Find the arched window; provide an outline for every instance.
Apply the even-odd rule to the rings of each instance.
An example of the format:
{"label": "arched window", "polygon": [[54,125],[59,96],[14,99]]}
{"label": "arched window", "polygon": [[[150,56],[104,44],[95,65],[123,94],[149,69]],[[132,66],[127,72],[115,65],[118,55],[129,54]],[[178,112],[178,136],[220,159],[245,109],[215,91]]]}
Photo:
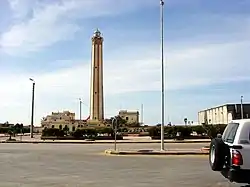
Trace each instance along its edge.
{"label": "arched window", "polygon": [[75,126],[73,126],[72,129],[72,131],[75,131]]}
{"label": "arched window", "polygon": [[59,129],[62,130],[62,125],[59,125]]}

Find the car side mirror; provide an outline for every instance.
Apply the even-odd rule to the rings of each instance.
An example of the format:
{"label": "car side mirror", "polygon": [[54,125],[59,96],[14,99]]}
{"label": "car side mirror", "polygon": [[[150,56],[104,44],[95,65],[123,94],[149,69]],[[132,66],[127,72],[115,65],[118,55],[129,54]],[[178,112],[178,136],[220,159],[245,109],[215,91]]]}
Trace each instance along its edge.
{"label": "car side mirror", "polygon": [[222,135],[221,134],[217,134],[217,138],[222,138]]}

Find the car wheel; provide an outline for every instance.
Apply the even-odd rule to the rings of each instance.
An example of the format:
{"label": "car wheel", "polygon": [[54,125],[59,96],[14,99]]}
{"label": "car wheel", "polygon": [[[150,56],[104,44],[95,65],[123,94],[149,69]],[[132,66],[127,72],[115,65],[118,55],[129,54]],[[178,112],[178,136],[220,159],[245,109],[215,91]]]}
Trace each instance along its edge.
{"label": "car wheel", "polygon": [[209,162],[212,170],[215,171],[220,171],[222,170],[225,163],[226,149],[226,145],[222,140],[221,138],[213,138],[210,144],[209,158]]}

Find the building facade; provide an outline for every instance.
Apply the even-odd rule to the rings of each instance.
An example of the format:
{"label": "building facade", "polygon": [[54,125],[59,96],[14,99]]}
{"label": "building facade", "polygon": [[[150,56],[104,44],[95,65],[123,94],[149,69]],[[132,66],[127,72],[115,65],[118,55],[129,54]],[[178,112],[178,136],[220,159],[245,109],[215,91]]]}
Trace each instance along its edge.
{"label": "building facade", "polygon": [[89,122],[96,123],[98,123],[103,122],[104,118],[104,113],[103,84],[103,37],[101,36],[101,32],[97,29],[94,34],[92,38],[92,53],[91,74],[91,78],[90,99],[90,117]]}
{"label": "building facade", "polygon": [[120,110],[118,115],[123,119],[127,121],[127,124],[139,124],[139,113],[138,111],[134,111]]}
{"label": "building facade", "polygon": [[54,128],[63,129],[67,129],[70,131],[74,131],[79,128],[87,127],[86,120],[76,120],[75,117],[75,113],[72,113],[68,111],[64,111],[62,112],[52,112],[52,114],[50,115],[48,115],[41,120],[41,127],[46,128]]}
{"label": "building facade", "polygon": [[[202,125],[203,124],[228,124],[231,120],[240,119],[241,119],[241,104],[227,104],[223,105],[211,108],[198,112],[198,123]],[[243,109],[243,118],[250,118],[250,104],[244,104],[242,105]]]}

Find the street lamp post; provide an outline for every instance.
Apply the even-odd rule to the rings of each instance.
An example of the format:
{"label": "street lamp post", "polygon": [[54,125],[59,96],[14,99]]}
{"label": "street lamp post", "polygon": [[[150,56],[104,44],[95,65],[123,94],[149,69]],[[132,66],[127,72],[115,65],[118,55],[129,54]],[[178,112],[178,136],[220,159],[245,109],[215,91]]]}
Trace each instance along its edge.
{"label": "street lamp post", "polygon": [[243,104],[243,96],[241,96],[241,119],[245,118],[244,117]]}
{"label": "street lamp post", "polygon": [[144,107],[142,103],[141,105],[141,125],[143,125],[143,111]]}
{"label": "street lamp post", "polygon": [[21,127],[20,134],[20,141],[22,141],[22,129]]}
{"label": "street lamp post", "polygon": [[114,118],[112,120],[112,126],[114,130],[115,139],[114,144],[114,148],[115,152],[116,150],[117,144],[116,146],[117,142],[117,127],[118,123],[117,125],[117,120],[118,119]]}
{"label": "street lamp post", "polygon": [[79,107],[80,111],[79,112],[80,118],[81,121],[82,108],[82,102],[81,98],[79,98],[79,102],[80,106],[79,105],[80,109]]}
{"label": "street lamp post", "polygon": [[34,79],[31,78],[28,80],[32,81],[32,105],[31,116],[31,120],[30,133],[30,137],[33,138],[33,134],[34,120],[34,99],[35,87],[35,83]]}
{"label": "street lamp post", "polygon": [[162,116],[161,131],[161,151],[165,150],[164,149],[164,120],[165,116],[164,115],[165,111],[164,104],[165,106],[164,93],[164,1],[162,0],[160,0],[160,10],[161,28],[161,74],[161,79],[162,83],[161,88],[162,106],[161,113],[162,111],[161,118]]}

